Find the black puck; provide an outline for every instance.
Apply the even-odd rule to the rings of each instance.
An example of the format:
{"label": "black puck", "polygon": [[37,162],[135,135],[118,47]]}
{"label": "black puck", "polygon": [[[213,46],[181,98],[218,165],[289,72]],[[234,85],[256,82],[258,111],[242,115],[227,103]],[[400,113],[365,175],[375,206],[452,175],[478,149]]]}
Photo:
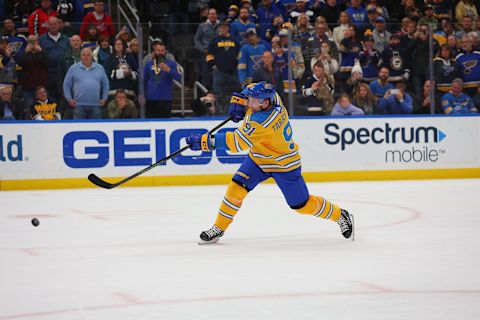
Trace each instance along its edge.
{"label": "black puck", "polygon": [[31,221],[32,225],[36,227],[40,224],[39,220],[37,218],[33,218]]}

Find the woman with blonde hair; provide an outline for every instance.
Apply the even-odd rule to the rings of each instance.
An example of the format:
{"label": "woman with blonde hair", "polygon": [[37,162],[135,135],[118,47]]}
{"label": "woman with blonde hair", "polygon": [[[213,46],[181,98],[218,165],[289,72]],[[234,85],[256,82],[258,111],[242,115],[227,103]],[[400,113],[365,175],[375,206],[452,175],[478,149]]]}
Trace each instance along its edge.
{"label": "woman with blonde hair", "polygon": [[293,27],[293,31],[294,39],[295,39],[300,42],[307,39],[311,36],[314,31],[314,27],[313,26],[309,21],[309,19],[306,13],[301,13],[298,18],[296,23]]}
{"label": "woman with blonde hair", "polygon": [[355,91],[353,96],[352,103],[359,108],[363,110],[366,115],[370,115],[374,113],[375,107],[375,99],[372,93],[368,84],[362,82],[358,84]]}
{"label": "woman with blonde hair", "polygon": [[329,76],[333,76],[339,69],[339,65],[338,60],[335,59],[331,51],[330,45],[328,41],[323,41],[320,46],[320,51],[311,60],[311,64],[310,66],[312,71],[315,64],[319,61],[323,64],[325,74]]}
{"label": "woman with blonde hair", "polygon": [[333,30],[333,40],[336,44],[338,48],[339,47],[341,42],[344,38],[345,37],[345,33],[347,30],[350,24],[350,18],[348,14],[344,11],[343,10],[340,14],[338,22],[339,26],[335,27]]}

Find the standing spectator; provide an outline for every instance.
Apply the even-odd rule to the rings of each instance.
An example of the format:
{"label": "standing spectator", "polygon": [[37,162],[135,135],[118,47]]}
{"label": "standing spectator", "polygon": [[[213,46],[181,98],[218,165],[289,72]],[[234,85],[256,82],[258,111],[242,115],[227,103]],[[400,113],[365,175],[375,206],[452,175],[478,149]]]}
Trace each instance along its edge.
{"label": "standing spectator", "polygon": [[70,38],[70,46],[67,48],[63,57],[62,64],[61,69],[62,67],[62,79],[64,78],[69,68],[74,64],[80,62],[80,54],[82,47],[82,40],[79,35],[72,35]]}
{"label": "standing spectator", "polygon": [[340,13],[338,23],[339,21],[339,25],[333,29],[333,39],[338,48],[339,47],[341,42],[344,38],[349,26],[350,26],[350,19],[349,15],[345,12],[344,11]]}
{"label": "standing spectator", "polygon": [[458,77],[458,68],[454,60],[453,52],[451,48],[448,44],[443,44],[440,48],[437,55],[434,59],[433,63],[434,73],[434,80],[436,87],[436,91],[445,94],[451,90],[451,85],[452,81]]}
{"label": "standing spectator", "polygon": [[351,23],[357,27],[363,33],[364,28],[368,25],[368,14],[366,10],[362,5],[360,0],[351,0],[350,5],[346,10],[346,12],[350,17],[350,19]]}
{"label": "standing spectator", "polygon": [[296,41],[301,43],[310,37],[314,30],[313,26],[309,21],[308,17],[305,13],[301,13],[303,14],[300,14],[295,25],[293,25],[293,39]]}
{"label": "standing spectator", "polygon": [[[288,39],[288,35],[290,28],[284,28],[279,31],[280,42],[279,44],[285,52],[291,48],[293,54],[292,59],[294,58],[294,65],[292,65],[293,71],[293,79],[299,80],[303,77],[305,70],[305,63],[300,44],[293,40],[289,42]],[[293,39],[293,34],[292,37]]]}
{"label": "standing spectator", "polygon": [[265,51],[262,56],[262,61],[259,66],[257,70],[254,71],[252,83],[256,83],[261,81],[265,81],[274,85],[276,91],[279,93],[283,101],[283,81],[281,72],[274,63],[274,57],[273,53],[269,51]]}
{"label": "standing spectator", "polygon": [[438,20],[433,16],[433,6],[429,4],[425,6],[424,15],[418,20],[418,24],[420,25],[424,24],[428,25],[431,30],[436,30],[438,24]]}
{"label": "standing spectator", "polygon": [[46,87],[48,83],[48,58],[41,48],[35,35],[29,35],[27,39],[27,45],[25,49],[25,53],[18,59],[18,64],[21,68],[19,75],[19,83],[22,89],[22,93],[25,105],[30,107],[34,101],[35,93],[35,87],[42,86]]}
{"label": "standing spectator", "polygon": [[366,115],[373,115],[376,105],[375,98],[372,93],[368,84],[364,83],[359,83],[354,93],[352,103],[359,108],[363,110]]}
{"label": "standing spectator", "polygon": [[334,81],[333,76],[329,75],[324,72],[324,66],[322,62],[318,61],[313,67],[313,75],[306,80],[302,88],[302,95],[307,97],[307,107],[322,107],[322,114],[329,115],[331,112],[333,105]]}
{"label": "standing spectator", "polygon": [[246,34],[247,43],[240,48],[240,52],[238,58],[238,70],[239,80],[242,87],[245,87],[252,82],[253,73],[258,69],[263,53],[268,50],[266,46],[261,43],[256,33],[255,29],[249,29]]}
{"label": "standing spectator", "polygon": [[[159,55],[161,50],[163,50],[162,47],[164,46],[164,42],[159,38],[156,38],[152,40],[152,51],[146,55],[145,56],[142,63],[143,63],[143,67],[151,61],[152,61],[152,57],[156,55]],[[166,59],[169,60],[176,61],[174,55],[170,53],[167,51],[166,55]]]}
{"label": "standing spectator", "polygon": [[124,89],[117,89],[115,95],[115,99],[109,102],[108,107],[108,118],[113,119],[136,118],[138,118],[138,110],[135,104],[132,100],[128,99],[127,94]]}
{"label": "standing spectator", "polygon": [[358,38],[358,34],[357,29],[354,25],[350,25],[345,34],[345,38],[341,42],[339,49],[341,54],[340,75],[339,79],[343,84],[349,78],[352,72],[352,69],[357,61],[359,52],[362,50],[362,46]]}
{"label": "standing spectator", "polygon": [[132,61],[134,64],[134,69],[139,70],[139,54],[140,49],[139,42],[137,38],[132,38],[132,40],[131,40],[127,50],[128,54],[132,56],[133,57]]}
{"label": "standing spectator", "polygon": [[396,85],[396,89],[392,89],[386,92],[383,98],[379,102],[377,106],[377,114],[408,114],[412,113],[413,109],[413,101],[410,95],[405,92],[405,84],[402,82],[398,82]]}
{"label": "standing spectator", "polygon": [[12,101],[12,95],[13,91],[12,86],[6,85],[0,85],[0,120],[23,120],[23,109],[18,105]]}
{"label": "standing spectator", "polygon": [[460,24],[459,29],[455,34],[457,38],[461,38],[462,37],[469,34],[470,32],[474,31],[474,21],[471,16],[464,16],[461,21],[461,26]]}
{"label": "standing spectator", "polygon": [[109,86],[108,79],[102,66],[94,62],[92,52],[90,48],[85,48],[81,50],[81,61],[70,67],[65,78],[63,86],[64,94],[69,106],[73,109],[73,119],[101,119],[101,113],[100,107],[105,105],[109,90]]}
{"label": "standing spectator", "polygon": [[226,109],[231,93],[240,89],[240,83],[238,79],[237,66],[237,58],[240,48],[240,46],[229,33],[229,24],[226,22],[221,22],[217,28],[217,36],[210,42],[206,59],[209,66],[213,73],[213,88],[217,98],[217,113],[221,114]]}
{"label": "standing spectator", "polygon": [[113,51],[113,49],[111,45],[110,44],[108,37],[104,35],[100,36],[98,41],[99,45],[93,52],[94,61],[102,65],[104,64],[104,62],[107,58]]}
{"label": "standing spectator", "polygon": [[49,31],[41,36],[39,38],[39,44],[47,56],[48,62],[48,81],[47,90],[49,94],[54,100],[59,101],[62,93],[62,77],[60,65],[66,51],[69,46],[70,39],[59,32],[59,22],[57,17],[49,17],[48,23]]}
{"label": "standing spectator", "polygon": [[363,115],[365,114],[363,110],[353,105],[350,101],[348,94],[341,94],[331,113],[332,116],[346,116]]}
{"label": "standing spectator", "polygon": [[289,19],[292,24],[296,24],[297,20],[301,14],[305,14],[308,18],[309,22],[314,22],[315,17],[314,16],[314,12],[308,8],[308,0],[296,0],[295,8],[289,13]]}
{"label": "standing spectator", "polygon": [[363,81],[369,83],[373,81],[377,78],[378,72],[378,68],[380,65],[380,54],[374,47],[374,40],[372,36],[372,31],[367,30],[364,37],[363,42],[363,49],[359,52],[358,57],[358,61],[362,69]]}
{"label": "standing spectator", "polygon": [[211,87],[212,83],[211,73],[208,68],[206,57],[208,50],[208,46],[215,36],[217,26],[220,22],[217,18],[217,13],[215,8],[209,8],[208,13],[207,20],[203,23],[199,25],[194,38],[195,48],[199,50],[201,54],[199,62],[199,69],[201,78],[201,82],[208,87]]}
{"label": "standing spectator", "polygon": [[[431,94],[432,83],[430,80],[426,80],[423,86],[423,90],[419,100],[416,100],[414,106],[414,112],[412,113],[419,114],[431,114],[431,103],[432,105]],[[440,99],[436,91],[434,94],[434,102],[433,100],[434,108],[434,112],[439,113],[443,113],[443,110],[440,108],[438,108]]]}
{"label": "standing spectator", "polygon": [[372,36],[374,40],[374,49],[381,53],[382,53],[385,48],[389,45],[390,41],[391,34],[386,28],[386,23],[385,18],[380,16],[381,17],[377,17],[375,24],[375,28],[373,32]]}
{"label": "standing spectator", "polygon": [[331,0],[327,0],[325,1],[314,1],[313,9],[316,17],[320,16],[325,17],[327,24],[333,26],[339,23],[339,18],[342,11],[347,7],[343,1]]}
{"label": "standing spectator", "polygon": [[60,111],[56,102],[48,98],[46,87],[42,86],[35,87],[35,100],[29,106],[29,119],[36,120],[61,120],[61,115]]}
{"label": "standing spectator", "polygon": [[[283,83],[283,91],[281,92],[287,93],[291,92],[296,93],[296,88],[294,81],[290,82],[289,80],[289,76],[288,59],[289,61],[288,52],[288,48],[286,49],[276,43],[272,49],[274,53],[274,62],[275,66],[279,69],[282,75]],[[291,56],[292,70],[296,64],[296,57],[292,52]],[[294,79],[293,72],[291,78]]]}
{"label": "standing spectator", "polygon": [[434,17],[440,20],[445,18],[450,19],[452,18],[452,11],[450,3],[450,1],[442,0],[431,0],[432,4],[434,7]]}
{"label": "standing spectator", "polygon": [[452,84],[452,88],[451,92],[447,93],[442,97],[441,104],[445,114],[457,115],[462,114],[477,113],[478,111],[469,95],[463,93],[463,80],[459,78],[453,80]]}
{"label": "standing spectator", "polygon": [[418,21],[422,14],[418,7],[416,5],[414,0],[404,0],[403,5],[404,9],[403,16],[415,21]]}
{"label": "standing spectator", "polygon": [[95,25],[94,24],[90,24],[87,28],[87,32],[85,37],[81,39],[83,39],[83,43],[82,47],[86,47],[90,48],[93,52],[96,48],[98,44],[99,35],[99,31]]}
{"label": "standing spectator", "polygon": [[240,3],[240,8],[247,8],[249,11],[249,20],[253,22],[253,23],[257,23],[259,19],[257,14],[252,4],[252,0],[241,0]]}
{"label": "standing spectator", "polygon": [[460,0],[456,6],[455,9],[455,17],[458,23],[462,22],[463,17],[468,16],[470,16],[474,22],[477,19],[478,15],[477,8],[476,8],[473,0]]}
{"label": "standing spectator", "polygon": [[467,35],[462,38],[462,49],[455,59],[459,72],[459,76],[463,80],[467,93],[473,95],[479,85],[480,81],[480,52],[474,51],[473,46],[473,42],[471,37]]}
{"label": "standing spectator", "polygon": [[17,76],[17,65],[15,60],[12,55],[13,51],[13,47],[9,46],[7,38],[0,38],[0,85],[9,85],[13,86],[16,85],[18,79]]}
{"label": "standing spectator", "polygon": [[127,54],[126,44],[120,39],[116,39],[114,42],[112,54],[108,56],[103,65],[107,76],[109,80],[109,99],[113,99],[118,89],[123,89],[127,95],[129,99],[135,99],[136,95],[136,89],[138,86],[138,71],[135,67],[135,58],[131,55]]}
{"label": "standing spectator", "polygon": [[171,60],[166,57],[167,50],[165,44],[157,43],[152,60],[145,65],[144,70],[144,83],[146,103],[146,118],[163,118],[170,117],[172,106],[173,84],[173,80],[181,81],[181,73],[177,64],[174,60]]}
{"label": "standing spectator", "polygon": [[390,78],[389,79],[390,82],[394,82],[405,81],[409,79],[410,75],[410,69],[408,66],[408,59],[405,48],[401,46],[400,37],[398,34],[393,34],[390,39],[390,45],[381,53],[382,59],[382,64],[389,69]]}
{"label": "standing spectator", "polygon": [[377,103],[381,98],[385,96],[385,95],[389,90],[394,88],[394,86],[388,81],[389,77],[389,69],[386,67],[381,67],[379,70],[378,79],[371,82],[369,86],[372,92],[375,97]]}
{"label": "standing spectator", "polygon": [[265,39],[266,34],[267,30],[271,28],[273,24],[274,17],[282,16],[282,12],[273,2],[273,0],[262,0],[258,7],[256,12],[258,17],[258,35],[261,39]]}
{"label": "standing spectator", "polygon": [[245,44],[246,43],[245,34],[248,29],[256,27],[254,22],[252,22],[249,18],[249,12],[248,8],[242,7],[239,12],[239,16],[237,20],[233,21],[231,25],[231,33],[235,40],[241,45]]}
{"label": "standing spectator", "polygon": [[447,42],[447,38],[451,35],[455,35],[455,31],[453,22],[452,22],[448,19],[444,19],[440,20],[440,29],[438,30],[433,34],[433,38],[441,45],[446,43]]}
{"label": "standing spectator", "polygon": [[13,20],[8,18],[4,20],[4,24],[3,29],[1,35],[2,38],[6,38],[8,42],[8,46],[12,47],[11,57],[15,58],[21,56],[24,52],[27,42],[26,38],[24,35],[17,32],[15,24]]}
{"label": "standing spectator", "polygon": [[339,65],[338,60],[333,57],[331,51],[330,42],[325,41],[321,44],[320,49],[316,56],[311,59],[310,67],[313,72],[313,67],[319,60],[323,65],[325,74],[333,77],[339,69]]}
{"label": "standing spectator", "polygon": [[330,57],[338,61],[339,59],[339,54],[338,49],[334,42],[330,39],[326,33],[327,27],[325,23],[315,23],[315,34],[306,40],[302,45],[303,49],[304,47],[303,53],[306,65],[311,65],[312,58],[316,56],[321,50],[320,49],[323,42],[328,42],[330,49]]}
{"label": "standing spectator", "polygon": [[89,26],[92,24],[96,26],[100,35],[105,35],[112,39],[115,35],[115,30],[113,25],[111,16],[105,12],[105,5],[103,0],[95,1],[94,11],[87,14],[84,18],[81,25],[80,30],[80,34],[81,38],[85,40],[88,36],[87,31]]}
{"label": "standing spectator", "polygon": [[50,18],[58,16],[58,14],[52,7],[52,0],[41,0],[41,7],[33,12],[30,16],[28,20],[28,30],[29,34],[33,34],[37,36],[37,37],[42,35],[49,31]]}

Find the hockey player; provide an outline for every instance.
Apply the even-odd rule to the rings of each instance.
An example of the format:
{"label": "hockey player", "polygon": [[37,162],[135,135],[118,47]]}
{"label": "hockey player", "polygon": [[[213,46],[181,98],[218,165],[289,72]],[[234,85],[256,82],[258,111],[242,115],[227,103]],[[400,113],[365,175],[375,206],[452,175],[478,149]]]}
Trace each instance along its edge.
{"label": "hockey player", "polygon": [[208,134],[198,135],[193,134],[187,137],[187,143],[192,150],[212,151],[214,149],[226,149],[232,152],[239,152],[250,148],[249,155],[235,174],[227,189],[225,196],[222,201],[213,227],[201,233],[199,244],[215,243],[222,237],[240,208],[245,197],[252,190],[260,183],[270,177],[274,179],[280,188],[289,206],[299,213],[332,220],[338,223],[344,237],[353,239],[354,235],[353,216],[346,211],[322,197],[310,195],[301,173],[301,162],[297,144],[293,141],[293,133],[289,120],[287,111],[272,84],[262,81],[248,86],[239,94],[233,93],[230,103],[229,115],[235,123],[244,119],[242,126],[234,131],[215,135]]}

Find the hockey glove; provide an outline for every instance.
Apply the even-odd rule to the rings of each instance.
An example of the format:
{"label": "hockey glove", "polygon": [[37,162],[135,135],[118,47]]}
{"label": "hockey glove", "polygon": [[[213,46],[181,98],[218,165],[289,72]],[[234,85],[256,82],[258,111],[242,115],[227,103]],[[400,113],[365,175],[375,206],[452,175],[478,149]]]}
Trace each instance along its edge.
{"label": "hockey glove", "polygon": [[188,137],[186,138],[186,142],[189,146],[191,150],[200,150],[208,152],[210,152],[215,149],[214,146],[213,141],[213,137],[211,134],[207,133],[202,135],[196,134],[192,134]]}
{"label": "hockey glove", "polygon": [[237,123],[238,122],[242,120],[245,116],[247,104],[247,99],[242,95],[234,92],[230,100],[228,115],[232,118],[233,122]]}

